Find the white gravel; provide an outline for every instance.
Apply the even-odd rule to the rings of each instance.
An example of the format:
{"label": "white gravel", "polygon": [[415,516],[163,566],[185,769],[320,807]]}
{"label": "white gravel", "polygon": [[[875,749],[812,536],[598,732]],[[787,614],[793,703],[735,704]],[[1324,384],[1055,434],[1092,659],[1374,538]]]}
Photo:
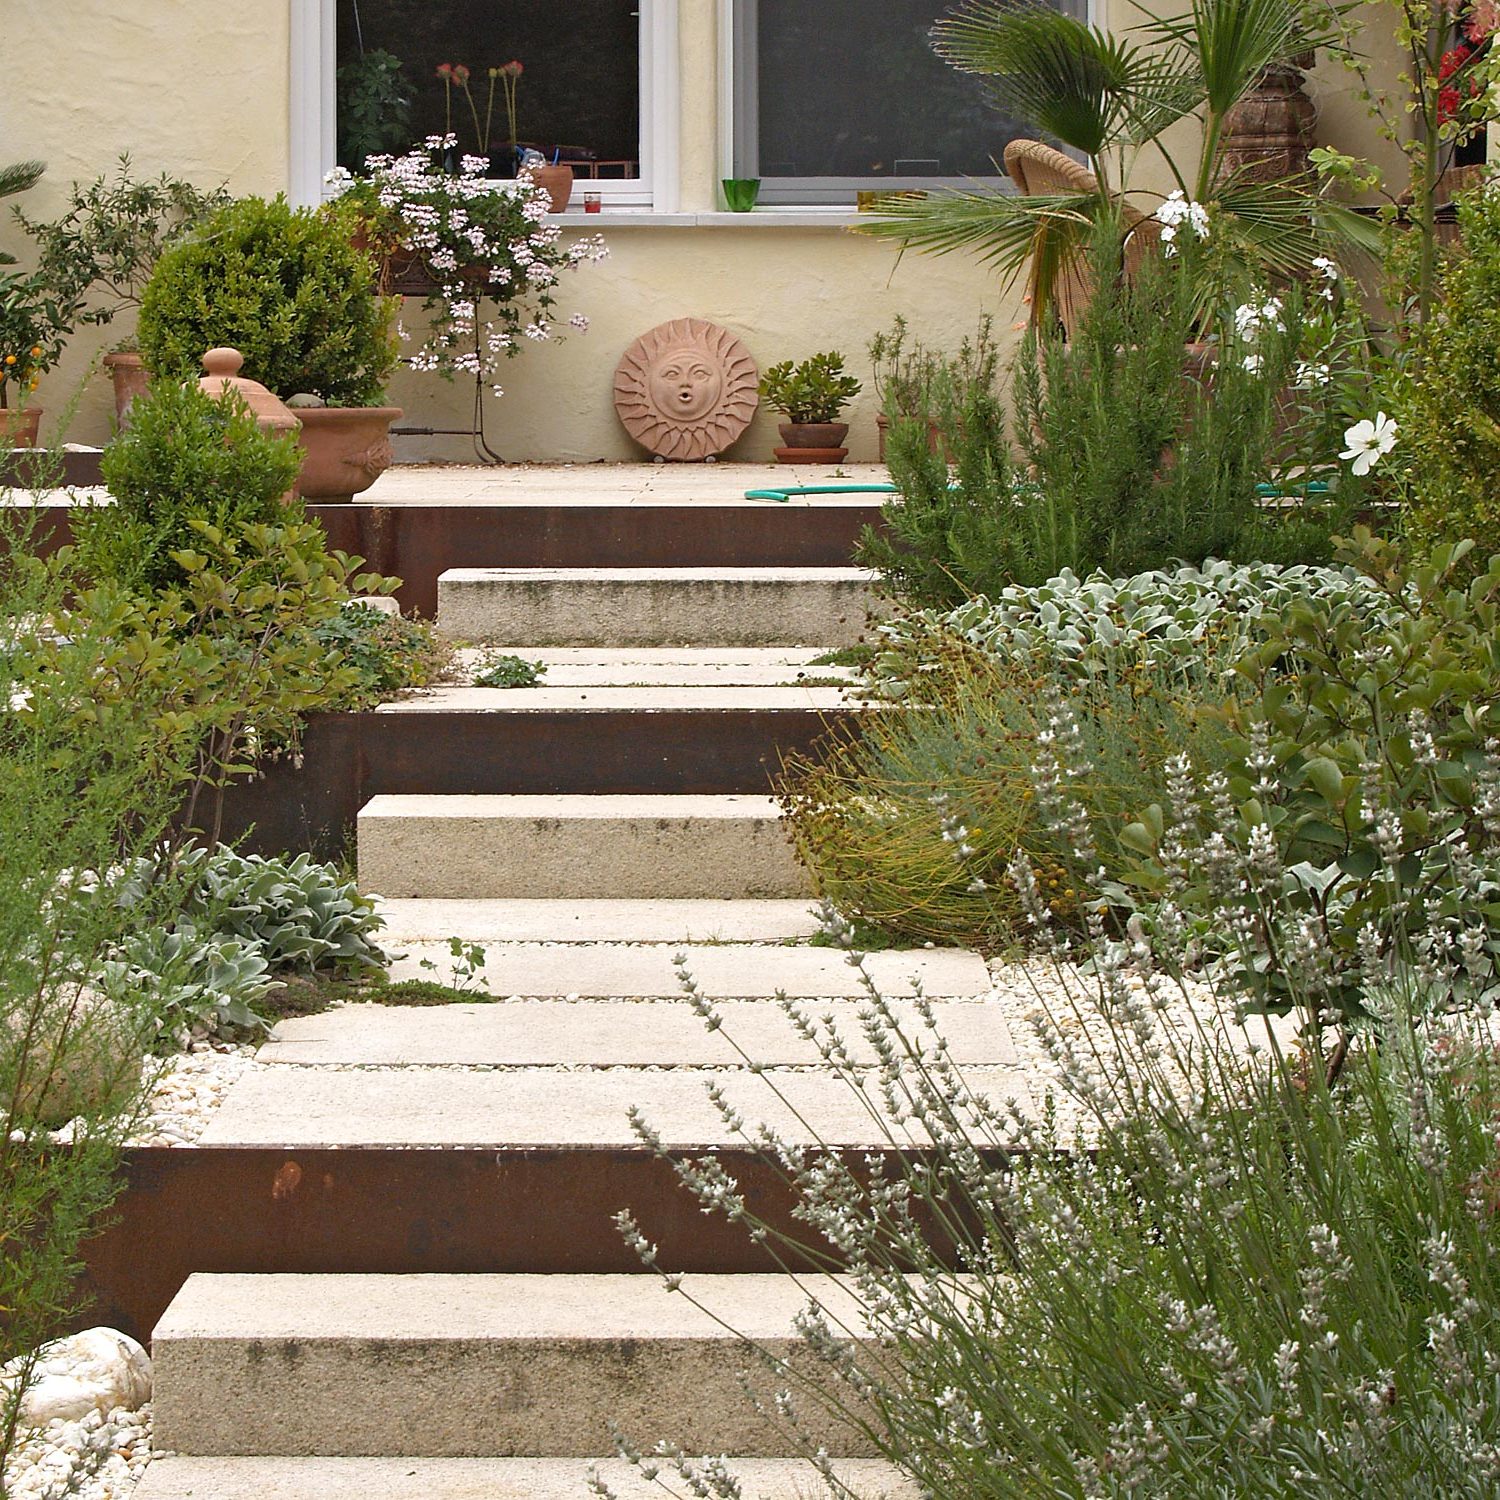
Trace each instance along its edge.
{"label": "white gravel", "polygon": [[76,1421],[53,1420],[43,1427],[22,1430],[7,1467],[5,1500],[54,1500],[65,1495],[71,1500],[127,1500],[154,1454],[151,1447],[151,1409],[149,1404],[134,1412],[117,1407],[106,1415],[95,1411]]}
{"label": "white gravel", "polygon": [[145,1063],[144,1079],[149,1089],[139,1121],[124,1142],[127,1146],[189,1146],[196,1142],[233,1085],[248,1071],[258,1066],[253,1060],[258,1044],[195,1040],[188,1051],[164,1060],[152,1058]]}

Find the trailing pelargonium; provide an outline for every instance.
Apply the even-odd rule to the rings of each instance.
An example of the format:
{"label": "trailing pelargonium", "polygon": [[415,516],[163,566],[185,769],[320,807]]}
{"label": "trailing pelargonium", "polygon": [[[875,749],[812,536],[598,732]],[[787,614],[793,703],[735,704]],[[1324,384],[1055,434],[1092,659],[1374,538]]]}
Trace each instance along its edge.
{"label": "trailing pelargonium", "polygon": [[[425,300],[429,326],[420,342],[403,326],[402,339],[418,346],[404,358],[410,367],[444,376],[472,375],[490,384],[498,397],[504,390],[495,378],[502,361],[517,354],[525,341],[546,342],[562,337],[553,315],[561,273],[608,255],[601,236],[587,236],[563,247],[560,224],[549,219],[550,197],[524,168],[513,185],[490,181],[488,159],[465,155],[457,175],[443,170],[443,154],[457,147],[454,136],[434,136],[404,155],[368,157],[369,176],[358,180],[340,168],[330,178],[358,214],[371,249],[392,265],[403,257],[419,261],[438,284]],[[567,322],[579,331],[587,330],[588,318],[576,313]]]}

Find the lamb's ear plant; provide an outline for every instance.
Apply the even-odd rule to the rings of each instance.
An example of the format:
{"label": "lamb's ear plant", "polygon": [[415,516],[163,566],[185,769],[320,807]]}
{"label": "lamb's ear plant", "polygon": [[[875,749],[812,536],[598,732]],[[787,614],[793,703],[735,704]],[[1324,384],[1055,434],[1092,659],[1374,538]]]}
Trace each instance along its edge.
{"label": "lamb's ear plant", "polygon": [[[1270,951],[1264,933],[1299,928],[1305,908],[1275,843],[1232,836],[1236,809],[1222,780],[1174,763],[1162,842],[1201,827],[1204,839],[1169,859],[1154,925],[1114,929],[1091,821],[1075,800],[1092,773],[1062,705],[1035,755],[1034,793],[1057,837],[1075,852],[1086,938],[1059,929],[1023,856],[1008,870],[1030,959],[1008,978],[1029,985],[1052,1080],[1018,1103],[979,1097],[942,1043],[934,1007],[918,997],[915,1024],[904,1024],[853,954],[866,990],[859,1026],[873,1062],[856,1062],[848,1039],[796,1001],[780,1002],[799,1032],[861,1101],[876,1144],[859,1170],[830,1148],[793,1144],[750,1114],[749,1080],[780,1094],[780,1073],[743,1053],[745,1086],[711,1092],[728,1134],[775,1167],[796,1205],[791,1220],[766,1222],[721,1159],[674,1157],[645,1119],[636,1128],[703,1208],[743,1227],[810,1295],[798,1358],[758,1351],[786,1396],[790,1435],[839,1496],[853,1493],[812,1440],[829,1413],[934,1500],[1151,1497],[1284,1499],[1288,1494],[1490,1497],[1500,1485],[1500,1404],[1495,1385],[1500,1269],[1493,1246],[1500,1201],[1500,1060],[1491,1029],[1491,991],[1472,985],[1464,944],[1494,932],[1495,912],[1464,880],[1462,849],[1477,863],[1499,830],[1497,746],[1476,749],[1467,766],[1483,796],[1478,818],[1451,840],[1455,878],[1430,899],[1456,902],[1460,942],[1435,946],[1409,930],[1406,902],[1371,906],[1357,1028],[1334,1042],[1343,1066],[1329,1068],[1328,997],[1351,979],[1318,941]],[[1250,908],[1227,913],[1216,950],[1179,914],[1190,893],[1183,869],[1204,851],[1220,861]],[[1278,967],[1301,1030],[1296,1043],[1244,1013],[1261,1000],[1246,974]],[[812,1269],[842,1272],[857,1313],[819,1311]],[[643,1226],[622,1215],[625,1237],[679,1296],[692,1286],[669,1273]],[[652,1434],[627,1434],[619,1449],[645,1471],[676,1464],[670,1444],[642,1452]],[[716,1461],[684,1462],[700,1495],[738,1495]],[[969,829],[950,810],[943,844],[959,869],[969,869]],[[721,1028],[714,1002],[684,973],[685,994],[711,1029]]]}

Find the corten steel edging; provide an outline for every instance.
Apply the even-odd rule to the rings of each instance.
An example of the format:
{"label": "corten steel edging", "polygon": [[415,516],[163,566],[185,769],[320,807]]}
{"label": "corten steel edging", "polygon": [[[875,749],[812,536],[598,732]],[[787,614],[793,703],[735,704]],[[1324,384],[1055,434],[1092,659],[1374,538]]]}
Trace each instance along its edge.
{"label": "corten steel edging", "polygon": [[828,731],[851,724],[863,710],[852,707],[839,710],[786,709],[410,712],[317,715],[309,721],[299,759],[267,761],[261,778],[232,783],[225,794],[223,836],[252,851],[269,854],[304,849],[331,860],[345,854],[359,809],[374,795],[553,794],[766,794],[786,754],[811,752]]}
{"label": "corten steel edging", "polygon": [[[776,1270],[775,1260],[740,1227],[703,1212],[677,1181],[671,1163],[630,1147],[463,1149],[190,1147],[129,1149],[124,1156],[125,1186],[108,1227],[85,1247],[81,1323],[103,1323],[145,1340],[181,1284],[194,1272],[388,1274],[635,1273],[643,1267],[613,1226],[612,1215],[627,1208],[660,1250],[663,1266],[684,1272],[731,1273]],[[751,1212],[804,1243],[809,1229],[790,1215],[794,1199],[775,1167],[747,1149],[712,1153],[739,1182]],[[839,1152],[857,1173],[864,1174],[867,1150]]]}
{"label": "corten steel edging", "polygon": [[32,489],[41,484],[60,484],[71,487],[98,487],[102,482],[100,464],[102,453],[97,450],[69,450],[57,451],[6,450],[0,453],[0,487],[24,489]]}
{"label": "corten steel edging", "polygon": [[[368,569],[404,580],[396,595],[405,612],[431,618],[436,615],[438,575],[451,567],[552,567],[847,566],[861,528],[881,522],[879,505],[828,508],[700,506],[385,506],[352,504],[307,506],[308,513],[323,525],[331,547],[363,558]],[[71,539],[70,506],[49,504],[39,507],[36,547],[44,556]]]}
{"label": "corten steel edging", "polygon": [[365,557],[369,568],[404,579],[397,596],[404,610],[431,618],[437,613],[437,576],[450,567],[619,567],[848,566],[861,529],[881,522],[880,504],[841,507],[731,506],[707,503],[667,506],[453,505],[435,506],[323,505],[308,508],[324,525],[333,547]]}

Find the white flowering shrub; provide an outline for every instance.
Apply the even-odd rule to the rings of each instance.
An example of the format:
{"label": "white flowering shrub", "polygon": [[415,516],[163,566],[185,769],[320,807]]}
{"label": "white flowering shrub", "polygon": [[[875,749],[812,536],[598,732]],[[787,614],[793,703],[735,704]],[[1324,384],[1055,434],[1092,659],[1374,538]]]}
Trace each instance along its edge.
{"label": "white flowering shrub", "polygon": [[[490,181],[488,158],[465,155],[456,174],[444,170],[444,154],[457,145],[454,137],[434,136],[402,156],[378,155],[367,159],[368,177],[356,178],[341,169],[332,176],[342,198],[357,212],[371,249],[389,263],[414,262],[424,267],[438,285],[426,300],[428,327],[420,340],[403,327],[402,339],[417,346],[405,358],[410,367],[448,377],[476,376],[502,395],[496,376],[504,360],[514,356],[526,342],[548,342],[562,337],[554,312],[563,273],[607,255],[602,236],[583,236],[564,247],[560,222],[549,216],[550,198],[524,167],[514,184]],[[567,320],[570,327],[586,331],[588,319],[580,312]]]}

